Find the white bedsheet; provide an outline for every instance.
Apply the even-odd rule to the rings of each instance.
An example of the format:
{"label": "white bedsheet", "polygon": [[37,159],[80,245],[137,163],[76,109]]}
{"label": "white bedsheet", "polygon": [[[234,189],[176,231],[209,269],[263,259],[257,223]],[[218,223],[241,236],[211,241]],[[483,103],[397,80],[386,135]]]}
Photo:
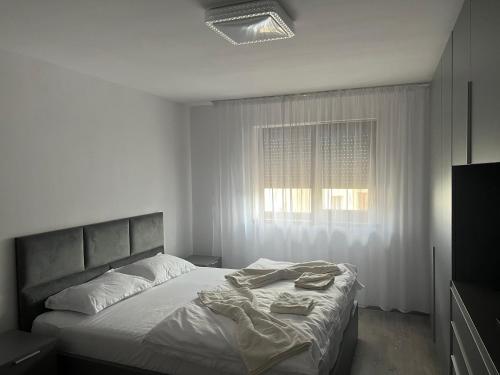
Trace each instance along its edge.
{"label": "white bedsheet", "polygon": [[[149,331],[168,316],[197,298],[197,292],[204,289],[211,289],[225,282],[224,275],[233,271],[226,269],[200,268],[125,300],[120,302],[92,316],[69,312],[54,311],[39,315],[33,325],[33,332],[55,336],[60,339],[60,348],[66,352],[175,375],[184,375],[201,373],[205,375],[220,374],[238,374],[244,372],[243,364],[217,356],[205,357],[202,352],[193,354],[189,344],[177,347],[163,354],[156,351],[143,344],[142,340]],[[340,320],[332,326],[333,336],[339,339],[330,342],[323,361],[334,364],[343,331],[348,322],[349,314],[356,293],[353,287],[339,310]],[[284,367],[277,366],[270,374],[303,373],[299,370],[291,372]],[[193,326],[207,327],[207,321],[193,322]],[[199,335],[192,344],[204,337]],[[341,279],[338,286],[342,287]]]}

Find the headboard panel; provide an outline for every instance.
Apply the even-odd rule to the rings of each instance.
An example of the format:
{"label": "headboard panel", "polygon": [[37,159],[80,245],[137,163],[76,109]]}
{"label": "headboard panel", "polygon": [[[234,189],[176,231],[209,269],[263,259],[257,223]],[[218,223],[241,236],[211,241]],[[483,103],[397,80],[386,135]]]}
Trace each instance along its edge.
{"label": "headboard panel", "polygon": [[139,253],[151,249],[163,246],[164,242],[163,218],[163,214],[152,214],[150,215],[144,215],[130,218],[130,238],[131,254]]}
{"label": "headboard panel", "polygon": [[85,267],[88,268],[100,266],[122,258],[130,256],[130,244],[129,219],[123,219],[103,223],[85,226],[83,229],[85,246],[84,247]]}
{"label": "headboard panel", "polygon": [[22,288],[39,284],[81,271],[85,270],[84,261],[84,253],[83,228],[79,227],[18,238],[16,240],[16,249],[18,280]]}
{"label": "headboard panel", "polygon": [[102,274],[111,268],[116,268],[164,251],[163,242],[163,213],[159,212],[140,216],[56,231],[15,238],[19,321],[20,329],[29,331],[33,321],[38,315],[46,311],[43,304],[46,298],[66,288],[83,283]]}

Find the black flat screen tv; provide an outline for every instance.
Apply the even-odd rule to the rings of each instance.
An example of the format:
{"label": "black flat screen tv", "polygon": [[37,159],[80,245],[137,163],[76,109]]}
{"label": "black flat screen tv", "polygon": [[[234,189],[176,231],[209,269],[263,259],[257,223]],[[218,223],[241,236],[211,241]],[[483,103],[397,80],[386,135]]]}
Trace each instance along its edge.
{"label": "black flat screen tv", "polygon": [[453,280],[486,283],[496,288],[500,288],[500,163],[458,166],[452,167],[452,252]]}

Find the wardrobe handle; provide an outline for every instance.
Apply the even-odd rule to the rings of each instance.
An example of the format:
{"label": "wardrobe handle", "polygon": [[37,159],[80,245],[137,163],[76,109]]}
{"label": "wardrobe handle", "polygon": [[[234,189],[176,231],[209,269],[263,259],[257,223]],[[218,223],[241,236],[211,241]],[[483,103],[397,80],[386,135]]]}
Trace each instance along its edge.
{"label": "wardrobe handle", "polygon": [[471,164],[471,145],[472,123],[472,81],[468,81],[467,84],[467,122],[466,127],[467,125],[466,134],[466,164]]}
{"label": "wardrobe handle", "polygon": [[455,357],[452,353],[451,358],[451,362],[453,369],[455,375],[462,375],[458,369],[458,368]]}
{"label": "wardrobe handle", "polygon": [[432,246],[432,332],[433,342],[436,342],[436,296],[435,277],[435,261],[436,257],[435,255],[436,251],[435,246]]}
{"label": "wardrobe handle", "polygon": [[18,365],[27,360],[41,353],[41,352],[42,351],[38,350],[25,356],[19,359],[14,362],[14,365]]}

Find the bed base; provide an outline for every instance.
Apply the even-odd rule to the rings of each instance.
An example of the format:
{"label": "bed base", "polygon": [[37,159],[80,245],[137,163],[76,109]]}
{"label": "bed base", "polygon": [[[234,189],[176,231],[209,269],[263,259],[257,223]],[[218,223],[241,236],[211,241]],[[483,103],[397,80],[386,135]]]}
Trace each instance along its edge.
{"label": "bed base", "polygon": [[[166,374],[110,362],[72,354],[63,353],[59,353],[58,356],[59,375],[166,375]],[[354,304],[349,322],[344,332],[334,368],[331,370],[330,375],[349,375],[353,358],[357,344],[358,330],[358,308],[357,303]]]}
{"label": "bed base", "polygon": [[330,373],[330,375],[349,375],[351,370],[352,361],[354,356],[357,344],[358,334],[358,306],[356,301],[349,322],[344,331],[342,340],[336,362],[334,367]]}
{"label": "bed base", "polygon": [[111,362],[67,353],[58,353],[58,375],[166,375],[157,372]]}

